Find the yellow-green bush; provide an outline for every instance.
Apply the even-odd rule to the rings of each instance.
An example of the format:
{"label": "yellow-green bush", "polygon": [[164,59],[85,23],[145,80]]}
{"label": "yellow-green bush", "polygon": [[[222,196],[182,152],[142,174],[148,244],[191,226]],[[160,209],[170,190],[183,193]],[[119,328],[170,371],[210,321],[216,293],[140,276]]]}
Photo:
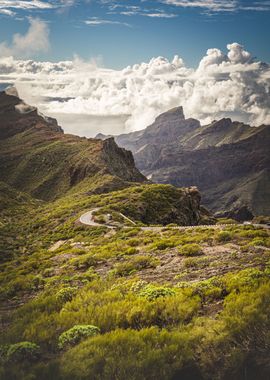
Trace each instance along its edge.
{"label": "yellow-green bush", "polygon": [[26,342],[21,342],[10,345],[7,350],[6,355],[6,360],[9,362],[15,362],[32,361],[38,359],[40,355],[40,348],[37,344],[30,342],[24,341]]}
{"label": "yellow-green bush", "polygon": [[221,243],[231,241],[233,237],[232,233],[228,231],[221,231],[217,234],[216,238],[218,242],[223,242]]}
{"label": "yellow-green bush", "polygon": [[201,247],[197,244],[186,244],[184,245],[179,247],[178,250],[179,254],[185,256],[195,256],[200,255],[203,253]]}
{"label": "yellow-green bush", "polygon": [[58,345],[60,349],[65,349],[73,346],[90,337],[96,336],[100,333],[100,329],[98,327],[91,325],[75,325],[70,329],[62,333],[59,337],[58,341]]}
{"label": "yellow-green bush", "polygon": [[140,255],[130,258],[123,262],[116,265],[115,270],[116,275],[121,276],[127,276],[137,271],[144,269],[151,268],[155,268],[158,264],[158,260],[146,255]]}
{"label": "yellow-green bush", "polygon": [[161,331],[156,328],[151,328],[138,331],[130,330],[117,330],[107,334],[93,338],[82,343],[66,353],[63,358],[61,363],[64,376],[69,376],[75,380],[79,379],[84,380],[88,379],[95,380],[110,380],[114,379],[123,380],[153,380],[160,379],[167,380],[171,379],[174,373],[183,369],[184,364],[192,360],[193,354],[191,347],[192,338],[187,333],[175,332]]}

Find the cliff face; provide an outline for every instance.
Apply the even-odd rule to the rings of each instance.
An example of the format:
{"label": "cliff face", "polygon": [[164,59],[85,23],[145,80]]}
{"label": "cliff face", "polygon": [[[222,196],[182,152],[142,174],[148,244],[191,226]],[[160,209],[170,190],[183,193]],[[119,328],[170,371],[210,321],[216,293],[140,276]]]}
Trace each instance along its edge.
{"label": "cliff face", "polygon": [[36,108],[27,105],[15,94],[9,94],[1,91],[0,96],[0,180],[19,190],[29,193],[35,197],[47,200],[59,197],[75,185],[98,175],[102,176],[109,175],[117,177],[119,181],[142,182],[147,179],[136,169],[132,154],[124,149],[118,147],[113,140],[106,141],[82,138],[76,136],[64,134],[62,129],[58,125],[56,120],[40,115]]}
{"label": "cliff face", "polygon": [[110,168],[110,173],[114,175],[118,176],[128,181],[134,181],[141,182],[145,180],[145,177],[139,172],[135,166],[134,158],[131,152],[123,148],[119,148],[114,139],[115,138],[109,138],[109,139],[102,141],[103,147],[102,152],[102,156],[106,165]]}
{"label": "cliff face", "polygon": [[196,186],[201,190],[203,203],[213,211],[229,211],[231,215],[237,214],[239,210],[244,208],[249,212],[255,215],[270,215],[270,159],[269,155],[270,137],[270,126],[263,125],[257,128],[227,119],[216,121],[206,126],[201,126],[198,121],[184,118],[182,109],[177,108],[170,111],[158,117],[154,123],[143,131],[135,132],[130,134],[118,136],[115,141],[121,146],[128,147],[132,150],[137,167],[151,180],[158,183],[168,183],[178,186]]}

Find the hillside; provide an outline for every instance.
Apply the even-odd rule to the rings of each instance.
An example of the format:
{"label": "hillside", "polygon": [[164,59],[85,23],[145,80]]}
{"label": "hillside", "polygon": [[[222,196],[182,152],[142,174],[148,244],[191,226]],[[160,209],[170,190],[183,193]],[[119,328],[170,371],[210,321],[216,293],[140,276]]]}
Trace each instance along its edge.
{"label": "hillside", "polygon": [[270,374],[269,361],[269,298],[270,231],[260,227],[236,225],[204,228],[198,227],[184,230],[169,226],[152,229],[142,229],[138,227],[126,227],[113,230],[103,227],[91,227],[78,224],[78,218],[85,210],[117,203],[121,197],[128,194],[122,191],[74,199],[70,197],[38,206],[23,202],[23,213],[11,211],[0,228],[1,241],[6,237],[16,236],[16,240],[8,240],[9,259],[1,264],[1,349],[0,362],[2,366],[0,378],[4,380],[46,380],[92,379],[97,380],[146,380],[150,379],[183,380],[245,380],[268,379]]}
{"label": "hillside", "polygon": [[117,145],[130,149],[133,153],[137,167],[149,178],[154,182],[161,183],[168,183],[178,186],[197,186],[202,194],[203,202],[210,210],[243,219],[258,215],[270,215],[270,174],[269,170],[270,166],[269,146],[270,142],[270,126],[264,125],[257,128],[227,119],[215,121],[209,125],[201,126],[198,120],[190,119],[185,119],[182,107],[171,110],[159,116],[153,124],[142,131],[116,136]]}
{"label": "hillside", "polygon": [[87,183],[92,178],[92,182],[98,177],[109,175],[116,177],[120,187],[126,182],[142,182],[146,180],[135,167],[132,155],[129,151],[118,148],[113,139],[104,141],[77,137],[77,136],[64,134],[62,130],[58,125],[56,120],[41,116],[35,108],[26,105],[18,97],[0,92],[0,180],[21,191],[27,192],[36,198],[47,200],[56,198],[64,194],[70,189],[78,184],[82,187],[84,182],[87,190]]}

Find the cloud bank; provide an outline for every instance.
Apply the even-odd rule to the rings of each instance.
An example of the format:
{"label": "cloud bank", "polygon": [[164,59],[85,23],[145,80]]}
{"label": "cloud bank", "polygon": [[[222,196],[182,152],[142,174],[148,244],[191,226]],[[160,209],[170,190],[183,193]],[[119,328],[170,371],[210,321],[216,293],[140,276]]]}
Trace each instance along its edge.
{"label": "cloud bank", "polygon": [[[179,105],[183,106],[187,117],[195,117],[205,124],[222,117],[229,117],[257,126],[263,123],[270,124],[270,65],[255,60],[238,42],[227,45],[228,51],[225,53],[218,49],[209,49],[196,69],[186,67],[182,59],[176,55],[171,61],[163,57],[152,58],[150,62],[133,65],[118,71],[98,67],[95,62],[84,62],[77,58],[72,61],[53,62],[38,62],[31,60],[17,60],[11,57],[0,58],[0,83],[15,83],[21,97],[31,104],[38,106],[43,113],[58,117],[64,128],[68,125],[68,131],[76,134],[92,136],[101,131],[108,133],[117,133],[143,129],[148,125],[162,112]],[[99,122],[91,126],[93,118],[98,119],[113,117],[114,123],[112,128],[102,129]],[[122,128],[115,128],[117,117]]]}

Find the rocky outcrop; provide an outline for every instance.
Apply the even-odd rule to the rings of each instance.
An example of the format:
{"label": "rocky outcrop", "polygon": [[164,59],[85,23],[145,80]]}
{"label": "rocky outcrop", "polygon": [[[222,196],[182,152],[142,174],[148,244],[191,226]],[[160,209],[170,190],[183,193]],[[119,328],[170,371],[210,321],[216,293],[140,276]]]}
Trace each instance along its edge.
{"label": "rocky outcrop", "polygon": [[145,177],[139,172],[135,166],[134,158],[131,152],[123,148],[119,148],[114,139],[115,138],[110,138],[103,141],[103,158],[106,164],[109,169],[110,174],[118,176],[127,181],[134,181],[141,182],[145,180]]}
{"label": "rocky outcrop", "polygon": [[230,119],[222,119],[205,126],[201,126],[198,120],[184,118],[183,111],[181,107],[165,113],[158,117],[154,123],[143,131],[117,136],[115,141],[122,147],[128,147],[133,153],[137,167],[151,180],[158,183],[169,183],[179,187],[196,185],[202,193],[202,202],[214,212],[229,211],[234,214],[239,210],[245,208],[255,215],[270,215],[270,158],[269,154],[270,138],[270,126],[263,125],[257,128],[238,122],[234,122]]}
{"label": "rocky outcrop", "polygon": [[111,210],[120,212],[134,221],[141,222],[147,225],[155,224],[162,225],[167,225],[171,223],[185,226],[205,224],[213,224],[215,220],[208,211],[201,207],[201,197],[197,187],[183,188],[177,188],[171,185],[152,184],[148,184],[126,190],[110,204]]}
{"label": "rocky outcrop", "polygon": [[3,139],[11,137],[17,134],[29,131],[34,128],[38,129],[42,127],[44,131],[51,132],[56,132],[63,133],[62,128],[58,125],[56,120],[52,118],[46,117],[38,113],[37,108],[30,106],[25,103],[17,96],[10,94],[15,94],[17,91],[6,91],[0,92],[0,139]]}

